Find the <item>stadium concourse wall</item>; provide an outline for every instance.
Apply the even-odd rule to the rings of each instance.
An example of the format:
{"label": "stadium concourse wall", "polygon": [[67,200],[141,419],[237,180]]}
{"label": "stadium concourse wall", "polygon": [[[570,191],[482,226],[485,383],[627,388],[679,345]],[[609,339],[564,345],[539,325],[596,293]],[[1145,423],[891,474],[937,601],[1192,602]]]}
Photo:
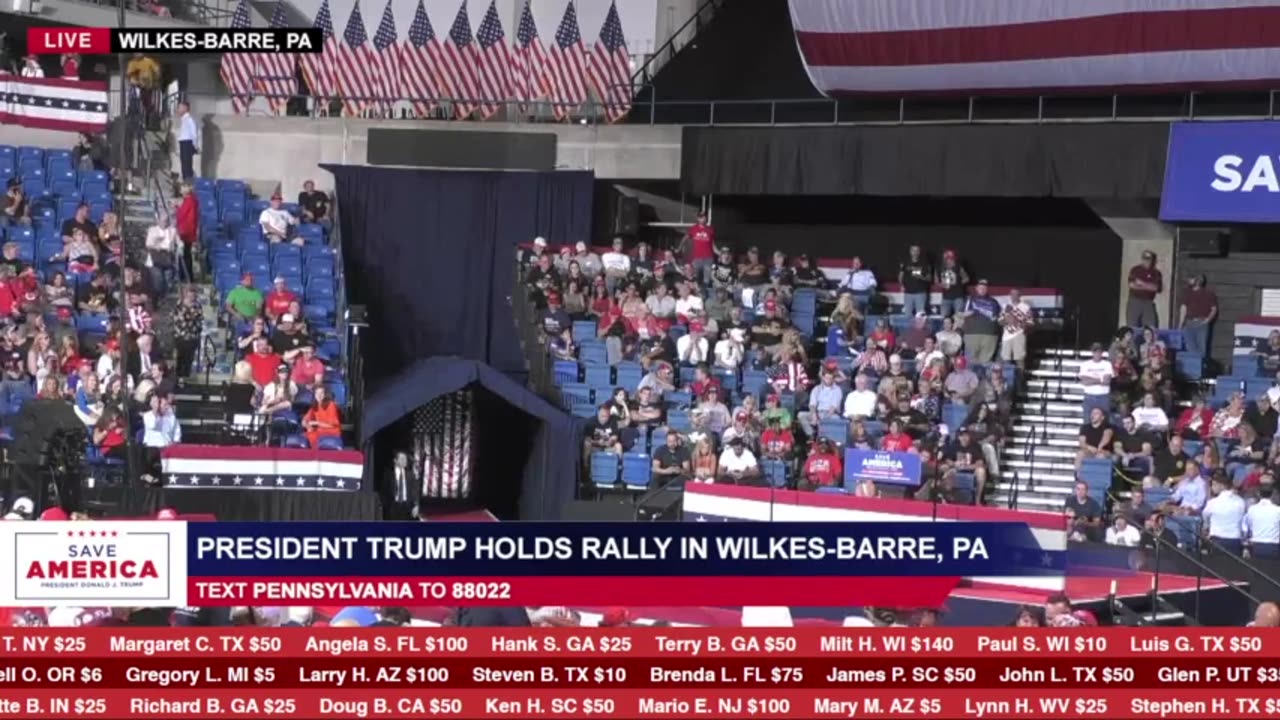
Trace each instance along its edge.
{"label": "stadium concourse wall", "polygon": [[677,180],[680,172],[681,127],[675,126],[592,125],[442,122],[397,120],[384,121],[337,118],[271,117],[244,117],[232,115],[212,115],[202,118],[203,148],[197,159],[201,176],[246,178],[258,192],[280,187],[286,195],[296,194],[306,179],[325,179],[320,164],[361,165],[382,163],[370,162],[370,129],[417,130],[442,133],[441,142],[447,142],[458,133],[508,133],[540,135],[554,141],[554,165],[550,169],[594,171],[596,179]]}

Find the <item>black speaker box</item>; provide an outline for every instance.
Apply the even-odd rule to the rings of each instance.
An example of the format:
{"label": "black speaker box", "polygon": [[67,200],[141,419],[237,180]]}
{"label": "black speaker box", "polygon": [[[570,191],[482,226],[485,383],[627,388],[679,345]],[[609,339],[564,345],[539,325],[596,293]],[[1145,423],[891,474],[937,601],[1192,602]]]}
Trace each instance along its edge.
{"label": "black speaker box", "polygon": [[1179,253],[1197,256],[1222,256],[1226,254],[1228,245],[1229,231],[1223,228],[1180,228],[1177,237]]}
{"label": "black speaker box", "polygon": [[575,522],[633,522],[636,518],[636,506],[631,502],[606,497],[605,499],[594,501],[572,501],[564,506],[561,520]]}
{"label": "black speaker box", "polygon": [[616,214],[615,233],[621,235],[634,238],[639,231],[640,204],[638,198],[622,195],[618,199]]}
{"label": "black speaker box", "polygon": [[58,400],[31,400],[24,404],[22,410],[12,425],[14,439],[9,448],[8,454],[10,462],[20,465],[40,465],[42,452],[46,444],[58,431],[86,433],[85,426],[67,402]]}

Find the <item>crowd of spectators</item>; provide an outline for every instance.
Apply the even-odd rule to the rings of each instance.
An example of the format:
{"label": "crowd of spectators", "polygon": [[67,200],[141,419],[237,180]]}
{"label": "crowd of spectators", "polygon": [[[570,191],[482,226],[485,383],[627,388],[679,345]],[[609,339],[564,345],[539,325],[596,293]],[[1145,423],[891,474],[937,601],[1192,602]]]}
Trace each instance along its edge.
{"label": "crowd of spectators", "polygon": [[[844,485],[844,447],[919,454],[925,468],[921,495],[959,504],[977,502],[997,474],[1017,376],[1026,359],[1026,335],[1035,323],[1033,311],[1014,289],[1004,303],[991,296],[986,279],[972,279],[960,257],[948,250],[935,268],[919,247],[911,247],[896,273],[904,295],[901,306],[888,307],[877,274],[855,257],[842,280],[829,279],[805,254],[790,258],[780,251],[764,255],[754,246],[737,258],[728,246],[716,245],[714,230],[702,214],[677,247],[656,252],[643,242],[629,250],[619,236],[603,254],[582,243],[554,250],[540,237],[520,255],[530,296],[539,309],[547,351],[568,370],[556,372],[567,407],[588,420],[582,461],[589,470],[597,453],[650,452],[652,475],[661,483],[675,479],[814,488],[837,488],[866,496],[896,491],[868,481]],[[941,307],[930,307],[929,291],[941,292]]]}

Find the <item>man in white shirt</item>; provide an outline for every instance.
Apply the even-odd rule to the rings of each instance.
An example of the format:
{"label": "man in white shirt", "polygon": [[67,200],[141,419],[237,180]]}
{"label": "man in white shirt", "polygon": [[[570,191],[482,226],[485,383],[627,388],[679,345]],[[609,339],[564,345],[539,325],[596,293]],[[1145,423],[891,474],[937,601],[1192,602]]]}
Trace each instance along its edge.
{"label": "man in white shirt", "polygon": [[1106,544],[1130,547],[1135,547],[1139,545],[1141,540],[1141,534],[1139,530],[1128,523],[1127,518],[1122,515],[1118,515],[1114,518],[1112,526],[1107,529],[1105,539]]}
{"label": "man in white shirt", "polygon": [[747,449],[741,437],[734,436],[728,441],[726,449],[722,453],[718,462],[718,481],[740,484],[754,485],[760,476],[760,470],[757,459],[751,451]]}
{"label": "man in white shirt", "polygon": [[1268,493],[1264,491],[1263,497],[1246,511],[1242,528],[1244,536],[1249,540],[1251,557],[1274,559],[1280,557],[1280,508],[1275,501],[1280,492],[1273,489]]}
{"label": "man in white shirt", "polygon": [[677,354],[681,364],[690,365],[698,365],[704,362],[709,358],[710,348],[708,340],[704,337],[704,328],[701,322],[695,322],[690,325],[688,333],[677,340]]}
{"label": "man in white shirt", "polygon": [[1202,512],[1203,528],[1208,537],[1225,551],[1240,557],[1243,551],[1242,530],[1247,508],[1245,500],[1237,494],[1229,477],[1224,474],[1216,474],[1212,481],[1211,488],[1214,495],[1206,504]]}
{"label": "man in white shirt", "polygon": [[1034,316],[1031,308],[1021,297],[1019,289],[1011,289],[1009,293],[1009,302],[1005,307],[999,321],[1002,327],[1000,359],[1005,362],[1013,362],[1020,368],[1024,368],[1027,349],[1027,331],[1034,323]]}
{"label": "man in white shirt", "polygon": [[143,480],[151,484],[160,473],[161,450],[170,446],[181,442],[181,425],[173,411],[170,399],[156,392],[150,399],[150,410],[142,414],[144,432],[143,436],[144,468]]}
{"label": "man in white shirt", "polygon": [[876,393],[867,387],[869,383],[867,376],[863,374],[858,374],[854,381],[855,387],[846,398],[844,404],[844,416],[851,420],[860,419],[870,419],[875,417],[877,397]]}
{"label": "man in white shirt", "polygon": [[669,295],[665,284],[659,283],[645,301],[646,306],[651,314],[660,320],[674,321],[676,313],[676,300]]}
{"label": "man in white shirt", "polygon": [[179,151],[182,180],[189,182],[195,177],[194,166],[194,157],[199,151],[199,139],[198,126],[190,112],[189,104],[185,102],[179,102],[176,109],[180,119],[177,136]]}
{"label": "man in white shirt", "polygon": [[34,55],[29,55],[25,57],[25,62],[20,73],[21,77],[28,78],[44,78],[45,74],[42,67],[39,63],[38,58]]}
{"label": "man in white shirt", "polygon": [[[289,242],[290,229],[298,224],[298,219],[287,210],[282,207],[282,197],[279,192],[275,192],[270,199],[270,206],[261,212],[259,222],[269,243]],[[304,243],[300,236],[293,240],[294,244],[300,245]]]}
{"label": "man in white shirt", "polygon": [[1083,416],[1087,423],[1093,408],[1099,408],[1106,414],[1110,414],[1111,406],[1110,395],[1114,369],[1110,361],[1106,358],[1103,346],[1096,342],[1092,347],[1092,357],[1081,364],[1078,373],[1078,377],[1083,386],[1084,399]]}
{"label": "man in white shirt", "polygon": [[856,305],[860,311],[865,309],[877,286],[877,279],[872,271],[864,267],[861,258],[855,256],[851,261],[850,269],[837,288],[842,291],[847,290],[853,294]]}
{"label": "man in white shirt", "polygon": [[625,280],[631,269],[631,258],[624,250],[624,240],[620,237],[614,237],[611,251],[604,254],[601,259],[608,289],[611,294],[615,292],[619,284]]}
{"label": "man in white shirt", "polygon": [[730,329],[727,336],[715,344],[715,367],[731,370],[736,370],[743,362],[745,350],[744,345],[745,331],[740,328]]}

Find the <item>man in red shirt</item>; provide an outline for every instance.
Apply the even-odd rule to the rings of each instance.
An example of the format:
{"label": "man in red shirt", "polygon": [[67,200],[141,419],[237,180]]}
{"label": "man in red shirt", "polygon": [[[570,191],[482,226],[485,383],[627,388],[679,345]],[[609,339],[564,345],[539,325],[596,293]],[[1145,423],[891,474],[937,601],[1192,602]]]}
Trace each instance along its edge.
{"label": "man in red shirt", "polygon": [[1128,276],[1129,297],[1127,302],[1126,315],[1128,325],[1136,327],[1158,327],[1158,316],[1155,304],[1155,298],[1163,289],[1163,277],[1161,271],[1156,268],[1157,257],[1153,251],[1147,250],[1142,253],[1142,262],[1130,269]]}
{"label": "man in red shirt", "polygon": [[781,426],[781,417],[776,416],[769,418],[769,427],[762,433],[760,444],[762,455],[768,458],[784,461],[789,463],[792,459],[795,445],[795,439],[790,429]]}
{"label": "man in red shirt", "polygon": [[272,324],[276,323],[278,317],[289,312],[290,303],[298,301],[297,296],[287,289],[285,277],[277,276],[274,280],[273,289],[266,295],[264,309],[266,315]]}
{"label": "man in red shirt", "polygon": [[830,487],[839,485],[843,478],[843,471],[842,462],[832,442],[828,439],[823,439],[818,442],[814,451],[809,455],[803,470],[803,483],[807,483],[809,489],[819,487]]}
{"label": "man in red shirt", "polygon": [[1196,275],[1188,280],[1188,287],[1180,296],[1181,325],[1185,347],[1188,352],[1207,356],[1210,345],[1211,328],[1218,314],[1218,300],[1214,291],[1206,287],[1206,279],[1204,275]]}
{"label": "man in red shirt", "polygon": [[715,256],[715,230],[707,223],[707,212],[699,211],[696,217],[696,222],[688,228],[682,247],[682,254],[687,261],[691,261],[695,269],[696,277],[699,284],[705,285],[710,282],[709,272]]}
{"label": "man in red shirt", "polygon": [[259,337],[254,340],[253,351],[245,356],[245,360],[250,364],[255,384],[261,387],[268,385],[275,380],[276,373],[282,362],[281,357],[272,351],[267,338]]}

